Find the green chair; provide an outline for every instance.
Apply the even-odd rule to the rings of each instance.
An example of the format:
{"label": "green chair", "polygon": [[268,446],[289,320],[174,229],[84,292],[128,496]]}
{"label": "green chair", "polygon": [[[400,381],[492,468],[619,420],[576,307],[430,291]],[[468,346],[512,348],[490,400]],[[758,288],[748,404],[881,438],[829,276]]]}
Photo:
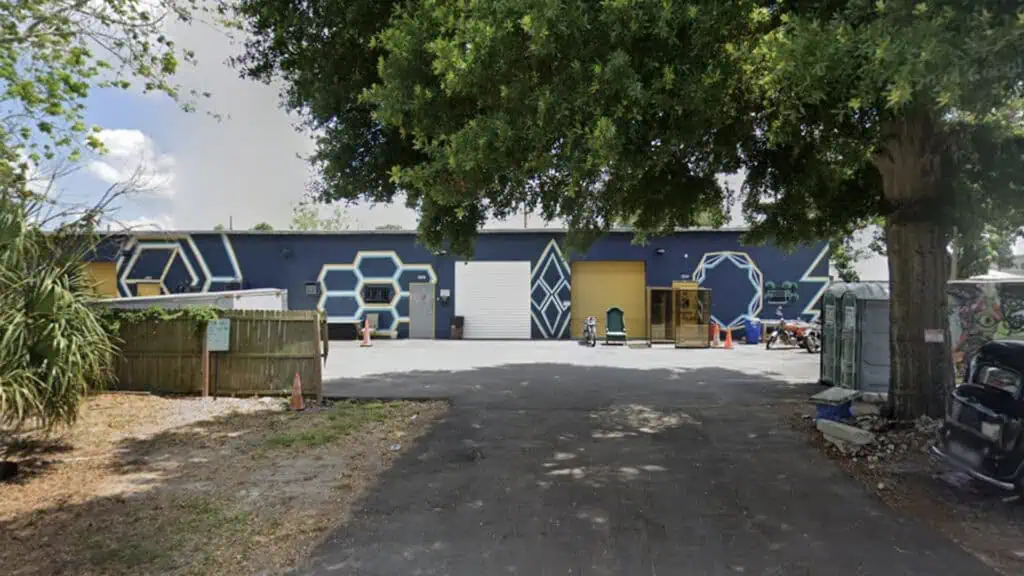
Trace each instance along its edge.
{"label": "green chair", "polygon": [[610,345],[612,342],[625,344],[627,340],[626,326],[624,320],[624,312],[619,307],[611,307],[606,312],[606,320],[605,343]]}

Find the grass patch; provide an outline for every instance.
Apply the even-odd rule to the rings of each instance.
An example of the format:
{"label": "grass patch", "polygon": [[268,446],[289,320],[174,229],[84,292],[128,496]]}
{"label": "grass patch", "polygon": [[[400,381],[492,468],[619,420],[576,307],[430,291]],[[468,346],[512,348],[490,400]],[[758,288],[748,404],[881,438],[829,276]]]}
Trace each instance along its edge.
{"label": "grass patch", "polygon": [[123,570],[128,571],[144,566],[149,566],[165,570],[172,562],[173,558],[170,550],[158,542],[143,542],[129,541],[113,542],[100,538],[96,538],[88,549],[88,561],[94,568],[108,568],[112,566],[116,566]]}
{"label": "grass patch", "polygon": [[139,510],[136,517],[129,519],[139,529],[121,533],[119,538],[113,539],[107,535],[90,539],[88,550],[88,562],[100,573],[130,573],[141,567],[163,571],[179,568],[190,568],[189,573],[202,573],[209,554],[203,549],[205,544],[211,543],[219,545],[246,535],[250,519],[250,513],[209,497],[191,496],[165,506],[156,514],[149,510]]}
{"label": "grass patch", "polygon": [[351,434],[364,426],[385,421],[400,407],[400,402],[378,402],[360,403],[348,401],[335,404],[328,410],[310,415],[302,415],[298,418],[307,418],[313,421],[308,427],[300,430],[289,430],[270,435],[265,441],[267,448],[313,448],[329,444]]}

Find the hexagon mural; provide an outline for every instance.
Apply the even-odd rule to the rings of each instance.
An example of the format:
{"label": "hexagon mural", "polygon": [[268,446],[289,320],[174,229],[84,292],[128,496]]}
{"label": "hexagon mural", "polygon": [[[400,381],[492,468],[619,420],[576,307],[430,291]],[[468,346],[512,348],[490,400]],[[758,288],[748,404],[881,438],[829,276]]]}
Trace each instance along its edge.
{"label": "hexagon mural", "polygon": [[[707,280],[708,276],[720,267],[734,267],[746,273],[746,278],[750,284],[750,294],[745,313],[741,313],[731,318],[719,318],[713,313],[711,317],[712,321],[726,328],[736,328],[742,326],[743,322],[747,317],[756,318],[762,309],[763,281],[763,274],[751,257],[746,252],[721,251],[705,253],[697,265],[692,276],[693,281],[702,284]],[[712,309],[715,305],[714,294],[712,291]]]}
{"label": "hexagon mural", "polygon": [[[142,236],[130,238],[122,248],[117,264],[118,291],[123,296],[133,296],[131,286],[143,282],[159,281],[163,294],[187,291],[208,292],[213,284],[242,283],[243,277],[229,237],[225,234],[220,234],[220,245],[215,247],[223,249],[222,260],[227,262],[232,269],[213,271],[191,235],[162,235],[150,238]],[[184,279],[178,281],[182,286],[168,286],[168,275],[175,269],[184,269]],[[167,253],[159,258],[150,260],[145,257],[153,253]],[[158,261],[163,265],[153,266]]]}
{"label": "hexagon mural", "polygon": [[[437,276],[431,264],[413,264],[403,262],[396,251],[358,251],[352,263],[323,265],[317,279],[320,286],[319,310],[327,310],[329,323],[359,323],[366,313],[379,312],[378,334],[396,336],[399,324],[409,322],[407,301],[410,292],[402,286],[403,275],[410,273],[426,274],[430,282],[437,283]],[[392,297],[389,303],[369,303],[364,301],[363,288],[368,285],[384,285],[392,287]],[[340,301],[344,303],[343,309],[352,313],[345,315],[335,313],[339,309],[331,304]]]}

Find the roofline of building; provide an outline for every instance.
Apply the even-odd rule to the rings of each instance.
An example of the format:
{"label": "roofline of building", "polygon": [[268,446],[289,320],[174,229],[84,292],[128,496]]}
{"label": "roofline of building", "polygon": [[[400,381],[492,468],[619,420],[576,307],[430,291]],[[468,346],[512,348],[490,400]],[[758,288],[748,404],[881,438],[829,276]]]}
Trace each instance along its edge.
{"label": "roofline of building", "polygon": [[[290,235],[295,236],[331,236],[382,235],[408,235],[417,233],[416,229],[389,230],[300,231],[296,230],[196,230],[147,230],[103,231],[99,234],[115,236],[174,236],[204,234],[251,235],[282,236]],[[502,234],[567,234],[569,229],[561,228],[537,228],[519,229],[511,228],[509,229],[486,229],[478,231],[481,235]],[[718,228],[697,227],[693,228],[677,228],[674,233],[700,232],[705,233],[741,233],[749,231],[750,227],[724,227]],[[607,233],[634,233],[632,228],[613,228]]]}

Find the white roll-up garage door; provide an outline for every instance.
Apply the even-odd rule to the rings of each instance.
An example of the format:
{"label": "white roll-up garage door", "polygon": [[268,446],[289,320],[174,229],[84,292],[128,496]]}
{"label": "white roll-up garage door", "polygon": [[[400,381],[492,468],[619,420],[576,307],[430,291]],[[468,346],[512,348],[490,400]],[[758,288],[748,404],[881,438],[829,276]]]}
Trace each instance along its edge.
{"label": "white roll-up garage door", "polygon": [[463,338],[468,339],[531,339],[530,288],[531,266],[529,261],[480,261],[464,262],[455,262],[455,288],[454,301],[455,315],[465,317]]}

